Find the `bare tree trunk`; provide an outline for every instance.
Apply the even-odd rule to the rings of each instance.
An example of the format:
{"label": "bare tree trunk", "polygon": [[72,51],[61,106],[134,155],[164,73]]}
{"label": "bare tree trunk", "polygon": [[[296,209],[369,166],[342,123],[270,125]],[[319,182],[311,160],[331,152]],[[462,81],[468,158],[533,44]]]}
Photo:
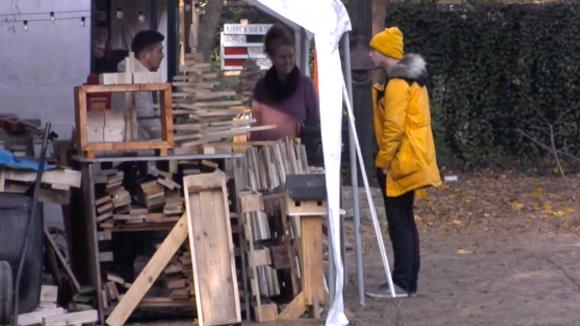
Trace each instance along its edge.
{"label": "bare tree trunk", "polygon": [[381,31],[385,28],[386,12],[387,4],[387,0],[373,0],[372,5],[372,33],[373,35]]}
{"label": "bare tree trunk", "polygon": [[[371,35],[375,34],[382,31],[385,27],[386,19],[387,4],[387,0],[372,0],[372,31]],[[380,70],[375,70],[372,74],[372,79],[374,83],[381,82],[384,78],[384,72]]]}
{"label": "bare tree trunk", "polygon": [[198,32],[198,45],[197,52],[203,55],[204,60],[208,60],[214,45],[221,14],[223,7],[223,0],[209,0],[205,9],[205,14],[199,18],[200,20]]}

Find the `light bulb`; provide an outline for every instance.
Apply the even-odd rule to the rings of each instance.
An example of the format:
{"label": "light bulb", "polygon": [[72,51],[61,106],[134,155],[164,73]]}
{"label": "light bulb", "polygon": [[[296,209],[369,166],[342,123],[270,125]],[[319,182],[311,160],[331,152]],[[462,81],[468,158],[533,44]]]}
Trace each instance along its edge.
{"label": "light bulb", "polygon": [[118,19],[122,19],[123,17],[123,12],[121,8],[118,8],[116,12],[116,18]]}
{"label": "light bulb", "polygon": [[28,22],[29,21],[25,20],[23,22],[24,27],[24,31],[28,31]]}
{"label": "light bulb", "polygon": [[81,26],[84,27],[85,27],[85,17],[81,17]]}
{"label": "light bulb", "polygon": [[139,11],[138,18],[139,22],[143,23],[144,21],[145,23],[145,16],[142,11]]}
{"label": "light bulb", "polygon": [[53,22],[55,22],[55,16],[54,12],[50,12],[50,20]]}

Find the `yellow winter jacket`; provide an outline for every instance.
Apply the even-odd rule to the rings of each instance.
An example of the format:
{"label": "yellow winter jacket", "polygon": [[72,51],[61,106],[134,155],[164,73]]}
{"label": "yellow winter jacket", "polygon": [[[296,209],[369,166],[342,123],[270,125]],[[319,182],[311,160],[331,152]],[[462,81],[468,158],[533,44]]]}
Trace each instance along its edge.
{"label": "yellow winter jacket", "polygon": [[385,86],[376,84],[373,88],[373,117],[375,134],[379,150],[375,160],[375,166],[380,169],[387,168],[386,191],[388,197],[397,197],[409,191],[431,186],[439,186],[441,181],[437,165],[434,141],[431,125],[431,118],[428,91],[425,85],[426,75],[426,64],[421,56],[414,54],[407,54],[401,61],[387,72],[389,79]]}

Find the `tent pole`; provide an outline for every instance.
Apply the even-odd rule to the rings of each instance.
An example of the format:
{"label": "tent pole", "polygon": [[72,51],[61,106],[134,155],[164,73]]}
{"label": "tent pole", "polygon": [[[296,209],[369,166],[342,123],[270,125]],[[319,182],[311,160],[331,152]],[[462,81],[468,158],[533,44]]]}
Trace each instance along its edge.
{"label": "tent pole", "polygon": [[[353,200],[353,216],[354,222],[355,248],[357,271],[357,283],[359,302],[360,305],[365,305],[364,282],[364,269],[362,253],[362,248],[360,214],[358,184],[358,176],[357,161],[355,143],[354,131],[350,123],[349,126],[349,147],[351,179]],[[350,52],[350,33],[345,33],[343,40],[343,47],[345,76],[349,98],[348,100],[352,107],[352,98],[353,94],[352,87],[351,61]]]}

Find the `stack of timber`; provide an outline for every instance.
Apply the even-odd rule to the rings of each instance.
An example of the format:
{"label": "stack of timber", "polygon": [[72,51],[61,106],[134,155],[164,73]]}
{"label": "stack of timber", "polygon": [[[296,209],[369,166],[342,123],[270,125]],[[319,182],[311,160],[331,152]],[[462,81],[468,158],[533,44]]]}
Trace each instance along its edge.
{"label": "stack of timber", "polygon": [[192,266],[191,255],[188,244],[185,242],[169,263],[158,280],[160,290],[159,291],[164,297],[168,297],[177,302],[182,301],[187,301],[191,306],[195,295]]}
{"label": "stack of timber", "polygon": [[40,302],[38,308],[31,312],[18,315],[16,324],[20,326],[31,325],[56,326],[57,325],[79,325],[87,323],[93,323],[98,321],[98,316],[97,311],[92,309],[84,310],[67,311],[63,308],[58,306],[57,302],[58,296],[58,287],[51,285],[41,285]]}
{"label": "stack of timber", "polygon": [[242,160],[243,182],[246,188],[256,191],[266,192],[277,188],[286,183],[286,175],[295,174],[310,174],[310,169],[307,162],[305,146],[301,143],[286,139],[282,141],[273,142],[259,146],[254,146],[248,149],[245,156]]}
{"label": "stack of timber", "polygon": [[174,77],[173,108],[175,139],[174,154],[192,154],[196,153],[213,154],[218,150],[231,151],[233,137],[246,136],[253,131],[271,129],[272,126],[251,127],[256,121],[251,117],[249,108],[235,90],[220,90],[221,86],[218,73],[212,71],[210,64],[202,62],[197,55],[186,55],[185,63],[181,68],[181,74]]}
{"label": "stack of timber", "polygon": [[[109,230],[133,226],[138,228],[140,224],[147,223],[151,224],[160,223],[175,223],[184,211],[184,201],[180,185],[174,181],[174,174],[152,168],[146,181],[138,182],[125,177],[124,172],[113,168],[99,171],[95,176],[96,186],[104,184],[104,193],[96,197],[95,206],[98,226],[103,230]],[[129,187],[138,189],[131,194],[125,187],[124,183],[128,183]]]}
{"label": "stack of timber", "polygon": [[[185,307],[192,308],[195,291],[193,285],[193,277],[191,261],[191,256],[188,245],[185,241],[184,243],[159,276],[139,305],[142,308],[174,308]],[[106,281],[103,282],[103,296],[105,304],[105,308],[112,310],[123,297],[132,284],[116,274],[110,272],[106,272]],[[135,270],[134,279],[141,273],[142,268]],[[159,248],[161,244],[159,244],[155,247]]]}
{"label": "stack of timber", "polygon": [[[58,168],[50,170],[44,172],[42,178],[42,186],[39,193],[39,198],[41,202],[50,202],[60,204],[68,205],[70,201],[70,192],[71,188],[79,188],[81,183],[81,172],[66,168]],[[0,192],[21,193],[25,193],[34,183],[36,179],[36,172],[13,169],[0,169]]]}

